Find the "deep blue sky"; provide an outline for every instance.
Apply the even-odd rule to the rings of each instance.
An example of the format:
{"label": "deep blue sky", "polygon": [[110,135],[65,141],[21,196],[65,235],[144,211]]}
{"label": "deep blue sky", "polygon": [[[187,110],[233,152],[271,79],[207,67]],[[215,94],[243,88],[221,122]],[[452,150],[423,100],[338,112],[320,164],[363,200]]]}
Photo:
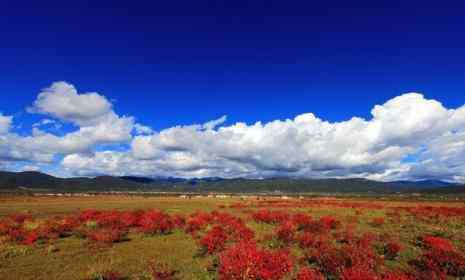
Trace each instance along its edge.
{"label": "deep blue sky", "polygon": [[[200,123],[227,114],[230,122],[241,121],[249,122],[291,118],[300,113],[311,112],[324,119],[336,121],[356,116],[368,117],[372,107],[404,92],[417,91],[442,102],[450,109],[464,104],[465,92],[465,1],[308,1],[304,4],[295,4],[288,1],[177,1],[170,6],[160,3],[172,1],[152,1],[145,3],[137,1],[59,1],[3,1],[0,5],[0,110],[7,115],[20,114],[35,98],[40,89],[50,85],[53,81],[64,80],[74,84],[80,92],[96,91],[115,101],[115,110],[120,114],[136,116],[138,121],[158,129],[180,124]],[[24,114],[29,118],[31,122],[41,117]]]}

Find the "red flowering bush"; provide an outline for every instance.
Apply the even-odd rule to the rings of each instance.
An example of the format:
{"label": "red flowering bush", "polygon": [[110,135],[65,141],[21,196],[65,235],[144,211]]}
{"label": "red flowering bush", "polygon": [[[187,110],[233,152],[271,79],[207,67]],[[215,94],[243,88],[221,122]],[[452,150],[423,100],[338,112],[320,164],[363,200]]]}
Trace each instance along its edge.
{"label": "red flowering bush", "polygon": [[306,258],[310,263],[318,265],[325,274],[332,277],[337,277],[345,273],[347,278],[351,275],[356,274],[358,270],[373,271],[382,263],[382,259],[378,256],[376,254],[373,247],[373,237],[369,235],[365,235],[360,238],[352,240],[348,243],[344,243],[339,246],[329,242],[320,242],[315,244],[314,247],[307,249]]}
{"label": "red flowering bush", "polygon": [[321,273],[313,269],[307,268],[309,267],[304,267],[299,271],[297,275],[296,280],[324,280],[325,278]]}
{"label": "red flowering bush", "polygon": [[390,242],[386,244],[385,244],[384,248],[384,252],[383,252],[386,259],[390,260],[394,260],[398,256],[400,251],[402,250],[402,246],[398,243],[394,242]]}
{"label": "red flowering bush", "polygon": [[421,237],[420,240],[423,246],[429,249],[435,250],[448,251],[453,251],[455,250],[454,246],[451,241],[440,237],[436,237],[428,235]]}
{"label": "red flowering bush", "polygon": [[6,219],[2,219],[4,220],[0,220],[0,235],[7,235],[11,228],[18,227],[18,225],[14,224],[13,221]]}
{"label": "red flowering bush", "polygon": [[79,226],[80,222],[78,218],[74,216],[67,216],[63,218],[60,223],[61,231],[61,232],[66,233],[70,233],[74,230]]}
{"label": "red flowering bush", "polygon": [[379,279],[376,273],[373,272],[373,271],[362,265],[356,265],[358,266],[354,266],[347,268],[343,269],[343,270],[340,277],[341,280],[377,280]]}
{"label": "red flowering bush", "polygon": [[315,235],[309,232],[305,232],[297,238],[299,243],[299,246],[302,248],[308,248],[313,247],[316,245],[317,241],[317,239]]}
{"label": "red flowering bush", "polygon": [[[130,211],[106,210],[85,210],[61,217],[52,217],[36,219],[26,214],[12,214],[0,220],[0,242],[10,241],[20,244],[34,245],[73,235],[79,235],[98,244],[111,244],[125,240],[129,232],[140,232],[148,234],[167,234],[176,229],[181,229],[192,236],[199,246],[203,256],[208,255],[214,265],[208,267],[217,272],[218,279],[232,280],[247,279],[292,279],[296,280],[325,279],[350,280],[354,279],[401,280],[457,279],[465,277],[465,254],[460,251],[462,247],[455,231],[450,233],[451,240],[429,235],[421,236],[415,241],[421,251],[415,260],[405,263],[403,258],[397,258],[404,246],[392,240],[404,240],[404,230],[398,234],[378,229],[376,234],[359,232],[367,228],[358,226],[365,217],[346,216],[340,220],[334,216],[324,216],[318,219],[304,213],[293,213],[289,211],[262,209],[254,212],[255,203],[249,203],[246,211],[238,210],[231,213],[219,211],[193,213],[189,216],[170,215],[158,209]],[[446,214],[460,219],[465,216],[460,208],[422,207],[411,207],[404,209],[397,207],[390,207],[384,211],[392,224],[396,221],[415,223],[417,216],[429,223],[444,221]],[[284,208],[301,208],[316,207],[326,211],[328,207],[339,207],[353,209],[361,215],[363,209],[381,209],[379,205],[372,203],[341,202],[335,199],[321,200],[302,200],[289,201],[273,200],[256,202],[257,207]],[[288,251],[264,249],[255,243],[255,231],[250,228],[247,223],[252,221],[269,224],[274,226],[259,225],[258,238],[272,248],[287,247],[297,251],[299,267],[295,267]],[[174,279],[176,272],[159,263],[151,262],[147,268],[154,279]],[[402,267],[407,264],[411,265],[407,273],[400,271],[389,271],[388,267],[392,262],[384,263],[384,260],[397,260]],[[381,226],[386,222],[384,217],[370,219],[370,225]],[[442,223],[431,229],[446,228]],[[98,279],[120,279],[105,277],[101,274]],[[459,219],[452,221],[461,225]],[[460,246],[455,247],[453,241]],[[240,218],[247,215],[248,219]]]}
{"label": "red flowering bush", "polygon": [[327,230],[334,229],[336,229],[340,224],[340,222],[335,218],[331,216],[324,216],[320,218],[320,222],[323,228]]}
{"label": "red flowering bush", "polygon": [[27,220],[32,220],[32,216],[29,214],[18,213],[15,213],[8,215],[8,219],[9,219],[15,223],[18,224],[22,224]]}
{"label": "red flowering bush", "polygon": [[137,226],[141,217],[143,213],[143,211],[135,211],[131,212],[127,211],[128,212],[123,212],[120,216],[120,220],[122,225],[129,228],[129,227],[133,227]]}
{"label": "red flowering bush", "polygon": [[102,228],[87,232],[87,237],[91,240],[100,243],[110,245],[113,243],[123,241],[126,237],[128,232],[124,229],[115,227],[113,228]]}
{"label": "red flowering bush", "polygon": [[401,272],[389,272],[385,274],[384,274],[382,278],[380,279],[385,280],[414,280],[418,279],[414,276],[413,275]]}
{"label": "red flowering bush", "polygon": [[252,218],[257,222],[261,222],[269,224],[275,224],[283,222],[289,220],[289,216],[290,215],[285,212],[281,211],[271,211],[264,209],[256,212],[252,214]]}
{"label": "red flowering bush", "polygon": [[99,210],[93,209],[85,209],[87,210],[83,210],[79,213],[78,214],[78,219],[79,219],[81,223],[86,222],[92,220],[96,220],[98,216],[99,216],[101,212]]}
{"label": "red flowering bush", "polygon": [[39,235],[36,231],[33,231],[26,234],[25,235],[22,241],[23,244],[28,245],[32,245],[38,240],[40,236]]}
{"label": "red flowering bush", "polygon": [[227,241],[228,237],[225,232],[223,228],[219,226],[214,226],[200,241],[200,243],[204,252],[205,253],[212,254],[219,251],[223,250]]}
{"label": "red flowering bush", "polygon": [[151,210],[142,214],[142,215],[139,221],[139,228],[141,232],[148,234],[165,234],[169,233],[173,230],[175,225],[170,216],[167,214],[158,210]]}
{"label": "red flowering bush", "polygon": [[375,217],[371,222],[372,225],[376,227],[379,227],[385,224],[385,220],[384,217]]}
{"label": "red flowering bush", "polygon": [[172,221],[173,221],[175,227],[180,229],[184,228],[186,223],[186,219],[182,216],[180,215],[176,215],[172,217]]}
{"label": "red flowering bush", "polygon": [[17,242],[19,243],[24,241],[25,237],[25,231],[20,228],[12,228],[8,230],[6,236],[7,234],[8,239],[13,242]]}
{"label": "red flowering bush", "polygon": [[194,234],[194,235],[199,231],[203,229],[211,222],[213,218],[210,214],[197,212],[198,213],[191,214],[187,220],[186,223],[185,227],[185,231],[188,233]]}
{"label": "red flowering bush", "polygon": [[293,223],[291,222],[286,222],[279,226],[275,231],[275,235],[276,235],[278,240],[279,240],[285,244],[291,243],[294,239],[296,229]]}
{"label": "red flowering bush", "polygon": [[457,251],[451,241],[446,239],[427,235],[420,238],[420,241],[425,250],[418,260],[411,261],[418,268],[420,277],[418,278],[432,278],[445,279],[447,275],[458,277],[465,277],[465,257],[462,253]]}
{"label": "red flowering bush", "polygon": [[296,229],[300,231],[300,230],[304,230],[309,227],[312,223],[313,220],[311,216],[302,213],[298,213],[292,216],[292,223],[297,227]]}
{"label": "red flowering bush", "polygon": [[322,217],[318,220],[308,220],[303,228],[304,231],[309,232],[316,234],[321,234],[329,232],[331,230],[335,229],[339,227],[341,223],[335,218],[331,216],[326,216]]}
{"label": "red flowering bush", "polygon": [[219,257],[219,267],[218,271],[220,279],[227,280],[247,279],[262,280],[268,279],[271,280],[283,279],[284,276],[291,271],[293,264],[287,251],[269,251],[258,249],[256,244],[252,242],[241,242],[224,251]]}
{"label": "red flowering bush", "polygon": [[445,278],[445,274],[457,277],[465,277],[465,257],[460,252],[434,249],[430,249],[424,253],[418,260],[414,262],[420,271],[432,273],[434,275],[443,275]]}

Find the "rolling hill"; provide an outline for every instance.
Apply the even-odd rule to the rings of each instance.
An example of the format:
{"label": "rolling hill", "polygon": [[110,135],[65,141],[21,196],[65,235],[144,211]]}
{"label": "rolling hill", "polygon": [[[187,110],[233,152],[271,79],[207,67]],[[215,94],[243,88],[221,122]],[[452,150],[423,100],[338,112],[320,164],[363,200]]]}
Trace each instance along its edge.
{"label": "rolling hill", "polygon": [[10,172],[0,171],[0,191],[22,191],[26,190],[36,192],[75,192],[138,191],[145,192],[149,191],[158,192],[212,192],[245,193],[249,192],[288,193],[307,193],[311,192],[328,193],[394,193],[398,192],[407,193],[419,192],[436,193],[465,193],[465,186],[435,180],[382,182],[358,178],[344,179],[319,179],[285,178],[252,179],[238,178],[233,179],[211,178],[195,178],[191,179],[173,178],[153,178],[129,176],[120,177],[110,176],[100,176],[92,178],[83,177],[65,178],[60,178],[38,172]]}

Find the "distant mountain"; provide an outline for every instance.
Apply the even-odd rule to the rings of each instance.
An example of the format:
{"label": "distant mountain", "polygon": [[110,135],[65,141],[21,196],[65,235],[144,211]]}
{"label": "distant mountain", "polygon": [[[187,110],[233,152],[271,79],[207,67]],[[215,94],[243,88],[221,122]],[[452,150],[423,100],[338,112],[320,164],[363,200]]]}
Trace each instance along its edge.
{"label": "distant mountain", "polygon": [[68,178],[59,178],[38,172],[0,172],[0,190],[7,191],[17,191],[22,190],[56,192],[82,192],[89,191],[93,192],[106,191],[137,191],[182,192],[217,192],[240,193],[368,193],[377,194],[402,192],[403,193],[421,192],[430,193],[465,193],[465,186],[436,180],[382,182],[358,178],[338,179],[271,178],[265,179],[247,179],[243,178],[227,179],[214,177],[208,178],[193,178],[189,179],[177,178],[155,178],[131,176],[116,177],[112,176],[100,176],[93,178],[82,177]]}
{"label": "distant mountain", "polygon": [[389,183],[394,185],[407,187],[420,188],[435,188],[448,187],[456,185],[455,183],[447,182],[439,180],[421,180],[419,181],[395,181],[389,182]]}
{"label": "distant mountain", "polygon": [[127,176],[123,176],[119,178],[128,181],[130,181],[143,184],[149,184],[153,182],[155,180],[152,178],[145,177]]}

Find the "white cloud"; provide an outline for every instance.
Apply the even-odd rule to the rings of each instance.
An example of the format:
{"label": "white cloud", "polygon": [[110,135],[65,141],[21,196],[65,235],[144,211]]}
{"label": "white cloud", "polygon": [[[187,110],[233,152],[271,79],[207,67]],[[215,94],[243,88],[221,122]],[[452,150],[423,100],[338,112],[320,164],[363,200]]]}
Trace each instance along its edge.
{"label": "white cloud", "polygon": [[104,96],[94,92],[88,93],[78,93],[74,86],[66,82],[55,82],[49,87],[42,90],[39,94],[32,107],[28,108],[30,112],[46,114],[64,121],[68,121],[76,124],[80,126],[88,126],[100,122],[100,118],[111,112],[112,105]]}
{"label": "white cloud", "polygon": [[97,93],[78,93],[74,86],[65,82],[55,82],[49,87],[40,92],[34,103],[33,107],[29,108],[29,112],[46,114],[59,119],[58,120],[71,122],[78,126],[78,129],[63,136],[57,136],[53,134],[42,131],[37,127],[57,122],[55,120],[45,119],[40,122],[33,125],[33,132],[31,137],[27,137],[23,139],[24,145],[39,151],[45,151],[52,154],[57,153],[64,154],[68,154],[80,152],[90,152],[94,146],[101,144],[115,144],[128,142],[132,138],[131,133],[134,126],[134,118],[124,116],[120,118],[112,109],[112,104],[108,101],[106,97]]}
{"label": "white cloud", "polygon": [[77,126],[75,130],[62,135],[55,135],[40,128],[47,125],[53,125],[58,129],[60,124],[57,120],[47,118],[33,124],[31,135],[23,136],[8,131],[12,121],[11,117],[0,116],[0,161],[11,161],[44,162],[51,163],[58,154],[64,155],[76,153],[91,153],[98,145],[107,144],[123,144],[129,142],[132,138],[132,132],[134,125],[133,117],[119,116],[112,110],[112,104],[103,96],[96,93],[87,93],[79,94],[73,86],[65,82],[56,82],[39,94],[33,106],[27,110],[34,113],[45,114],[62,121],[71,122]]}
{"label": "white cloud", "polygon": [[125,143],[131,140],[131,133],[134,121],[132,117],[119,117],[113,114],[108,114],[101,122],[93,126],[82,127],[75,131],[62,136],[58,136],[41,130],[37,128],[33,129],[32,136],[22,138],[21,142],[24,146],[37,151],[47,152],[52,154],[57,153],[64,154],[68,154],[92,151],[93,147],[100,144],[114,144]]}
{"label": "white cloud", "polygon": [[143,124],[136,123],[134,126],[135,131],[136,129],[136,134],[152,134],[154,132],[150,127],[142,125]]}
{"label": "white cloud", "polygon": [[47,125],[56,123],[56,121],[49,119],[43,119],[38,122],[35,123],[31,126],[36,127],[38,127]]}
{"label": "white cloud", "polygon": [[[156,176],[202,177],[209,176],[238,177],[299,176],[306,177],[362,177],[379,180],[412,179],[433,178],[460,181],[465,181],[465,106],[455,109],[445,108],[439,101],[427,99],[419,93],[403,94],[373,108],[369,119],[356,117],[340,122],[328,122],[310,113],[301,114],[292,119],[247,124],[240,122],[225,126],[226,116],[205,123],[172,127],[159,131],[135,122],[133,117],[118,116],[106,97],[97,93],[78,93],[74,86],[60,81],[41,92],[30,111],[51,116],[34,125],[30,136],[22,136],[10,131],[12,117],[0,115],[0,163],[24,161],[29,166],[35,166],[39,163],[56,163],[57,155],[63,156],[58,172],[62,174],[89,175],[102,174]],[[61,121],[70,122],[76,126],[75,130],[63,135],[57,135],[41,129],[45,125],[52,125]],[[116,150],[103,144],[121,145],[130,143],[130,148]]]}
{"label": "white cloud", "polygon": [[0,113],[0,135],[3,134],[7,133],[10,129],[12,121],[13,118],[10,116],[5,116]]}
{"label": "white cloud", "polygon": [[203,128],[207,130],[212,130],[216,128],[218,126],[226,122],[228,116],[224,115],[223,116],[217,119],[207,122],[203,124]]}
{"label": "white cloud", "polygon": [[43,119],[37,122],[32,125],[33,128],[46,127],[51,127],[55,129],[56,130],[60,129],[62,126],[62,124],[54,120],[45,118],[47,119]]}
{"label": "white cloud", "polygon": [[35,165],[26,165],[22,167],[21,170],[22,171],[40,171],[40,167]]}
{"label": "white cloud", "polygon": [[[451,131],[464,128],[465,124],[464,109],[448,110],[435,100],[429,100],[417,93],[408,93],[392,99],[384,104],[375,106],[372,111],[372,119],[368,120],[355,117],[347,121],[332,123],[320,119],[309,113],[300,115],[292,119],[274,121],[267,123],[258,122],[254,124],[237,123],[230,126],[223,126],[216,129],[197,125],[172,127],[149,136],[136,136],[132,142],[132,155],[135,159],[144,160],[166,161],[175,153],[181,153],[189,157],[191,162],[197,163],[197,170],[207,170],[222,176],[230,174],[245,176],[280,175],[303,176],[357,176],[384,179],[391,179],[413,176],[414,164],[409,165],[402,161],[407,155],[416,153],[426,145],[429,151],[434,151],[433,143],[445,141]],[[456,133],[454,139],[450,140],[457,146],[460,142]],[[449,149],[443,148],[437,152],[443,155]],[[461,153],[455,150],[462,151],[461,147],[454,150],[454,155]],[[172,170],[178,170],[175,163]]]}

